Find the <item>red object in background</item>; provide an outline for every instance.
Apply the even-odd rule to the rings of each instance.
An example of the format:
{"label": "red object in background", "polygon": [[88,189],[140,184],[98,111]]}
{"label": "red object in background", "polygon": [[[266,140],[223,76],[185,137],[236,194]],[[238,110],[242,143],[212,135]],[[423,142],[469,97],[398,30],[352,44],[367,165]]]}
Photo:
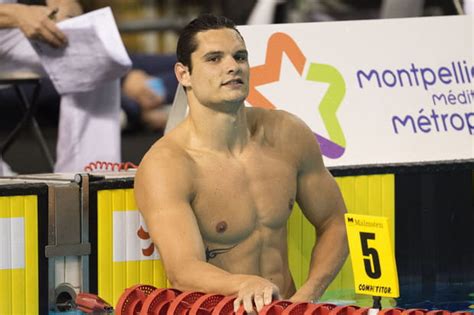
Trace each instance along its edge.
{"label": "red object in background", "polygon": [[88,172],[101,171],[126,171],[130,169],[136,169],[139,167],[138,166],[131,162],[124,162],[120,163],[116,162],[98,161],[94,162],[91,162],[84,167],[84,171]]}
{"label": "red object in background", "polygon": [[379,311],[377,315],[401,315],[401,314],[404,310],[405,309],[397,308],[387,308]]}
{"label": "red object in background", "polygon": [[263,307],[261,311],[258,313],[261,315],[278,315],[282,314],[285,309],[290,305],[292,304],[292,302],[283,300],[278,300],[274,301],[270,304]]}
{"label": "red object in background", "polygon": [[141,308],[140,315],[158,315],[160,314],[165,315],[172,300],[174,300],[182,292],[175,289],[157,289],[147,296]]}
{"label": "red object in background", "polygon": [[328,315],[332,309],[336,308],[336,304],[326,303],[320,303],[312,304],[310,303],[307,307],[306,312],[305,310],[304,315]]}
{"label": "red object in background", "polygon": [[144,303],[146,299],[153,291],[157,290],[157,288],[153,286],[149,285],[135,285],[125,290],[125,291],[120,297],[115,310],[116,315],[135,315],[139,314]]}
{"label": "red object in background", "polygon": [[192,291],[190,292],[184,292],[179,295],[173,300],[169,306],[167,313],[169,315],[187,315],[193,303],[197,300],[202,296],[205,294],[201,292]]}
{"label": "red object in background", "polygon": [[220,301],[224,299],[224,295],[216,294],[205,294],[197,299],[192,305],[190,310],[188,314],[191,315],[203,315],[208,314],[210,315],[216,306]]}
{"label": "red object in background", "polygon": [[212,312],[212,315],[231,315],[235,312],[233,312],[234,306],[234,302],[236,298],[235,296],[226,296],[215,306]]}
{"label": "red object in background", "polygon": [[472,313],[467,311],[455,311],[457,312],[453,312],[452,315],[472,315]]}
{"label": "red object in background", "polygon": [[94,294],[86,293],[79,293],[76,298],[75,302],[77,309],[85,313],[101,312],[102,313],[110,313],[113,311],[113,307],[105,301],[98,296]]}

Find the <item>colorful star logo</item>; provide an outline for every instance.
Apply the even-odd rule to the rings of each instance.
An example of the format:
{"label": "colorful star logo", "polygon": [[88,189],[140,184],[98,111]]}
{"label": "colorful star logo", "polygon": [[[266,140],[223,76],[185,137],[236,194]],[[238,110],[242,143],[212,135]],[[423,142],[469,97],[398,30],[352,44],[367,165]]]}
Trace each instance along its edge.
{"label": "colorful star logo", "polygon": [[[344,99],[346,89],[344,79],[338,70],[332,66],[326,64],[314,63],[310,63],[308,69],[305,80],[330,84],[327,90],[319,105],[319,112],[329,136],[329,139],[317,133],[315,133],[321,148],[322,154],[329,158],[335,159],[341,157],[345,151],[346,141],[341,127],[336,115],[337,110]],[[265,64],[250,68],[250,80],[249,95],[247,100],[252,106],[268,108],[275,108],[277,107],[256,89],[257,86],[268,84],[273,82],[280,81],[280,76],[283,53],[286,54],[296,71],[302,76],[306,63],[306,58],[294,40],[288,35],[284,33],[278,32],[272,35],[268,40]]]}

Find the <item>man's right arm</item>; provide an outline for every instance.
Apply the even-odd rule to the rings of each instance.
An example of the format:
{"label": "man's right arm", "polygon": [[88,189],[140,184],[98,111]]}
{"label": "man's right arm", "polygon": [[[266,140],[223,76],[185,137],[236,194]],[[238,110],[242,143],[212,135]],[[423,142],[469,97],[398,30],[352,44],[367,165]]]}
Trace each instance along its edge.
{"label": "man's right arm", "polygon": [[45,6],[14,4],[0,4],[0,29],[5,28],[19,28],[24,33],[27,38],[45,41],[54,47],[59,47],[64,46],[67,42],[66,37],[62,31],[58,29],[55,23],[50,17],[53,10]]}
{"label": "man's right arm", "polygon": [[135,178],[135,194],[138,207],[144,218],[152,240],[157,247],[164,264],[167,276],[173,287],[182,290],[191,290],[228,295],[237,295],[235,307],[243,304],[247,311],[251,312],[254,302],[259,311],[264,305],[270,304],[273,296],[278,295],[278,288],[270,282],[262,278],[252,275],[232,274],[206,262],[205,255],[205,249],[197,221],[191,206],[193,196],[192,163],[189,159],[168,149],[163,149],[159,156],[152,153],[147,154],[140,165]]}

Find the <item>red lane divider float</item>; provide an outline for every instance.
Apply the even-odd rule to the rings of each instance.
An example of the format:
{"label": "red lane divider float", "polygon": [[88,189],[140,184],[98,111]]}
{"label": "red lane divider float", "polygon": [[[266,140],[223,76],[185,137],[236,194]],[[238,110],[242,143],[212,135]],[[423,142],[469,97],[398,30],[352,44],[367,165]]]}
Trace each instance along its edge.
{"label": "red lane divider float", "polygon": [[281,315],[303,315],[307,308],[310,303],[304,302],[300,302],[302,303],[292,303],[292,304],[287,306],[283,311]]}
{"label": "red lane divider float", "polygon": [[343,306],[337,306],[330,311],[329,314],[330,315],[353,315],[359,308],[358,306],[350,305],[345,305]]}
{"label": "red lane divider float", "polygon": [[259,314],[264,315],[278,315],[282,314],[285,309],[290,305],[292,304],[292,302],[283,300],[277,300],[275,301],[274,301],[270,304],[263,307]]}
{"label": "red lane divider float", "polygon": [[168,309],[167,315],[187,315],[193,303],[197,301],[200,297],[204,295],[204,293],[200,292],[190,291],[192,292],[184,292],[177,296],[171,303]]}
{"label": "red lane divider float", "polygon": [[427,311],[428,310],[422,309],[415,308],[411,309],[407,309],[402,311],[401,315],[425,315]]}
{"label": "red lane divider float", "polygon": [[303,315],[328,315],[332,309],[336,308],[336,304],[326,303],[317,303],[315,304],[310,304],[308,305],[306,310]]}
{"label": "red lane divider float", "polygon": [[212,315],[233,315],[234,313],[234,302],[236,298],[235,296],[226,296],[215,306],[212,312]]}
{"label": "red lane divider float", "polygon": [[182,293],[181,291],[174,289],[157,289],[148,295],[140,311],[140,315],[166,315],[171,301],[175,299],[178,295]]}
{"label": "red lane divider float", "polygon": [[425,314],[428,315],[451,315],[451,312],[450,312],[446,310],[431,310],[433,311],[429,311]]}
{"label": "red lane divider float", "polygon": [[359,308],[355,310],[352,314],[353,315],[368,315],[368,313],[371,308],[367,307],[359,307]]}
{"label": "red lane divider float", "polygon": [[144,303],[148,295],[149,295],[158,288],[150,285],[135,285],[125,290],[125,291],[121,296],[118,302],[115,310],[117,315],[135,315],[139,314]]}
{"label": "red lane divider float", "polygon": [[[234,314],[234,306],[235,296],[225,296],[218,294],[205,294],[201,292],[184,292],[174,289],[158,289],[150,285],[135,285],[125,290],[119,299],[115,311],[117,315],[242,315],[246,314],[242,305]],[[258,315],[368,315],[370,308],[351,305],[339,306],[329,303],[294,303],[283,300],[277,300],[266,306],[260,311]],[[387,308],[378,311],[377,315],[472,315],[472,313],[465,311],[450,312],[445,310],[406,309],[396,308]],[[110,311],[111,307],[97,296],[85,293],[81,293],[76,302],[78,308],[87,313],[100,310]]]}
{"label": "red lane divider float", "polygon": [[197,299],[192,305],[191,309],[190,309],[188,314],[191,315],[211,315],[212,312],[216,306],[220,301],[224,299],[224,295],[216,294],[205,294]]}
{"label": "red lane divider float", "polygon": [[405,309],[397,308],[385,308],[387,309],[383,309],[378,312],[378,315],[401,315],[401,314],[404,310]]}

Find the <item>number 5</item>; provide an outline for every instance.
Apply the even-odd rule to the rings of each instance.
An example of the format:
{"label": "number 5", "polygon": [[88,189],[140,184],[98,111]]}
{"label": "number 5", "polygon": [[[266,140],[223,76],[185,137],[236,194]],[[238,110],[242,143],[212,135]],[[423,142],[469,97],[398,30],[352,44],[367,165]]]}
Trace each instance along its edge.
{"label": "number 5", "polygon": [[[381,277],[381,272],[379,256],[377,250],[368,246],[368,240],[375,240],[375,233],[360,232],[361,245],[362,249],[363,256],[368,258],[364,258],[364,264],[365,270],[367,274],[370,278],[377,279]],[[373,265],[373,270],[372,268]]]}

